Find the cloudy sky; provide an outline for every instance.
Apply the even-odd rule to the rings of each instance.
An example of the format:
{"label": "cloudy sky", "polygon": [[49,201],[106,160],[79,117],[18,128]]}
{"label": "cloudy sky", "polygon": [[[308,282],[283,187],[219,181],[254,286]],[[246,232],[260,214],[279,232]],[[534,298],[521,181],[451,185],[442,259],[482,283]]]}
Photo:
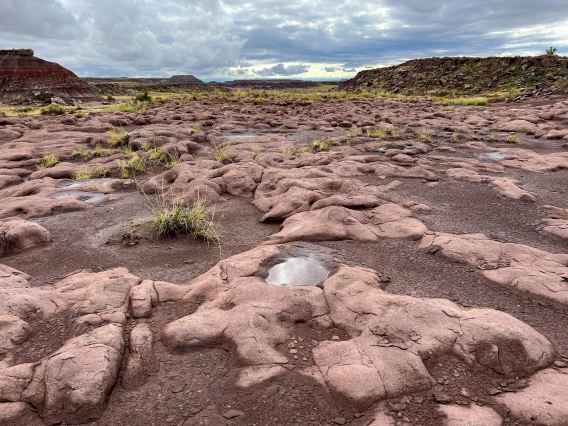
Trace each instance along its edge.
{"label": "cloudy sky", "polygon": [[540,55],[551,45],[557,46],[559,54],[568,55],[568,0],[374,0],[116,0],[0,0],[0,48],[33,48],[38,57],[59,63],[81,76],[116,76],[165,77],[174,74],[193,74],[205,80],[223,80],[237,78],[300,78],[327,79],[350,78],[359,70],[396,64],[409,59],[435,56]]}

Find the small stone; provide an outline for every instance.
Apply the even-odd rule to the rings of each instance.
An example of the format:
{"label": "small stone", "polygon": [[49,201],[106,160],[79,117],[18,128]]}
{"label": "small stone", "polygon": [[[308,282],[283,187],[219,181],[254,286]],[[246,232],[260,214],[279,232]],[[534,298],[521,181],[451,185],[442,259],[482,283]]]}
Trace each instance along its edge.
{"label": "small stone", "polygon": [[561,368],[566,368],[568,365],[566,362],[560,361],[555,361],[554,364],[556,367]]}
{"label": "small stone", "polygon": [[461,387],[460,390],[460,394],[464,397],[469,398],[471,395],[468,389],[464,387]]}
{"label": "small stone", "polygon": [[227,419],[231,419],[245,415],[245,413],[244,412],[232,409],[233,410],[229,410],[223,413],[223,417],[224,417]]}
{"label": "small stone", "polygon": [[332,336],[331,340],[338,341],[340,340],[339,336],[335,335],[336,336]]}
{"label": "small stone", "polygon": [[437,391],[436,390],[433,394],[435,400],[439,403],[446,404],[451,402],[451,397],[441,392]]}
{"label": "small stone", "polygon": [[403,410],[407,408],[407,404],[401,403],[395,403],[391,402],[390,401],[389,406],[393,411],[398,411],[396,412]]}
{"label": "small stone", "polygon": [[298,352],[298,350],[296,349],[290,349],[289,353],[290,352],[292,354],[297,354]]}
{"label": "small stone", "polygon": [[501,390],[494,388],[490,388],[488,391],[489,395],[496,395],[502,392]]}
{"label": "small stone", "polygon": [[338,417],[334,419],[333,422],[338,425],[345,425],[346,421],[346,419],[342,417]]}

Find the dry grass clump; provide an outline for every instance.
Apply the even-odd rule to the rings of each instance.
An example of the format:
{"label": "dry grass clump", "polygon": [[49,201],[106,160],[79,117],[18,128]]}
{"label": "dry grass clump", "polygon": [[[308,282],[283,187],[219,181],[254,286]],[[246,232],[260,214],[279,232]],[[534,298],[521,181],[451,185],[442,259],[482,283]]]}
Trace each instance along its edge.
{"label": "dry grass clump", "polygon": [[209,243],[213,243],[219,245],[221,241],[218,227],[214,222],[214,213],[209,212],[205,199],[198,197],[190,208],[175,200],[168,202],[162,193],[157,204],[150,201],[149,207],[153,217],[150,221],[150,226],[154,234],[159,237],[164,236],[172,236],[182,234],[189,234],[195,239],[201,239]]}
{"label": "dry grass clump", "polygon": [[515,134],[509,134],[506,138],[506,142],[508,143],[512,143],[514,144],[519,143],[519,138],[518,134],[514,133]]}
{"label": "dry grass clump", "polygon": [[216,161],[217,161],[224,164],[230,163],[232,162],[232,158],[230,157],[229,152],[230,144],[223,146],[219,144],[214,144],[213,147]]}
{"label": "dry grass clump", "polygon": [[[487,97],[468,97],[450,98],[433,96],[432,99],[437,102],[446,102],[454,105],[463,106],[485,106],[489,104],[489,101]],[[450,110],[449,108],[445,110]]]}
{"label": "dry grass clump", "polygon": [[126,144],[128,141],[130,136],[128,132],[124,131],[121,127],[113,127],[113,129],[107,133],[107,142],[109,146],[114,147],[120,146]]}
{"label": "dry grass clump", "polygon": [[57,155],[53,154],[44,154],[41,160],[38,161],[37,168],[38,170],[43,169],[54,167],[55,165],[59,163],[59,158]]}
{"label": "dry grass clump", "polygon": [[432,136],[431,132],[427,129],[422,129],[415,134],[416,139],[420,142],[426,143],[427,142],[431,142]]}
{"label": "dry grass clump", "polygon": [[85,180],[97,178],[104,178],[110,173],[110,169],[101,166],[96,168],[88,168],[76,170],[72,175],[72,179],[77,180]]}

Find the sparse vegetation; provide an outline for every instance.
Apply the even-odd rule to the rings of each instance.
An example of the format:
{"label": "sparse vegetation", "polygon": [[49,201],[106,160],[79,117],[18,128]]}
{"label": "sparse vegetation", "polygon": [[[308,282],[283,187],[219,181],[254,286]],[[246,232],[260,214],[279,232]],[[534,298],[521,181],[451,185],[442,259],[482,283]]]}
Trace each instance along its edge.
{"label": "sparse vegetation", "polygon": [[497,140],[497,137],[495,132],[492,132],[488,135],[487,140],[492,142]]}
{"label": "sparse vegetation", "polygon": [[56,116],[57,115],[62,115],[66,113],[66,108],[58,104],[52,104],[54,103],[42,108],[41,110],[41,114],[44,115]]}
{"label": "sparse vegetation", "polygon": [[142,93],[135,96],[135,101],[140,102],[152,102],[152,98],[148,91],[147,90]]}
{"label": "sparse vegetation", "polygon": [[153,232],[157,237],[185,234],[191,235],[195,239],[201,239],[209,243],[213,243],[219,245],[221,241],[218,227],[214,222],[214,213],[210,213],[207,208],[206,200],[202,198],[197,198],[193,203],[192,207],[188,207],[175,199],[171,202],[167,201],[165,196],[162,194],[158,203],[150,203],[149,207],[152,214],[150,225]]}
{"label": "sparse vegetation", "polygon": [[85,114],[82,112],[77,112],[74,114],[75,118],[84,118]]}
{"label": "sparse vegetation", "polygon": [[107,142],[109,146],[114,147],[120,146],[126,144],[128,141],[130,136],[128,132],[124,131],[121,127],[114,127],[107,135]]}
{"label": "sparse vegetation", "polygon": [[457,132],[455,132],[451,135],[450,140],[452,142],[457,142],[459,137],[459,133]]}
{"label": "sparse vegetation", "polygon": [[125,179],[129,177],[138,173],[144,173],[147,171],[148,163],[136,153],[132,152],[128,159],[129,160],[119,160],[117,164],[120,171],[121,177]]}
{"label": "sparse vegetation", "polygon": [[367,135],[372,138],[376,138],[383,139],[387,134],[387,132],[385,128],[381,127],[377,128],[375,127],[371,127],[366,130]]}
{"label": "sparse vegetation", "polygon": [[259,153],[263,152],[262,151],[260,148],[253,143],[251,143],[250,148],[251,151],[258,154]]}
{"label": "sparse vegetation", "polygon": [[84,147],[80,147],[78,148],[72,152],[71,156],[74,158],[79,157],[81,157],[83,161],[87,161],[91,160],[94,156],[93,152],[90,150]]}
{"label": "sparse vegetation", "polygon": [[72,179],[77,180],[85,180],[97,178],[101,178],[105,177],[110,173],[110,169],[101,166],[94,168],[89,168],[79,169],[75,171],[72,175]]}
{"label": "sparse vegetation", "polygon": [[356,127],[357,128],[353,128],[349,130],[348,129],[347,136],[351,138],[359,136],[362,134],[362,130],[361,129]]}
{"label": "sparse vegetation", "polygon": [[518,134],[514,133],[515,134],[511,134],[507,135],[506,140],[507,143],[511,143],[514,144],[519,143],[519,138]]}
{"label": "sparse vegetation", "polygon": [[55,165],[59,163],[59,159],[57,155],[53,154],[46,154],[44,155],[43,155],[42,159],[38,161],[37,168],[38,170],[43,169],[54,167]]}
{"label": "sparse vegetation", "polygon": [[213,147],[216,161],[217,161],[224,164],[230,163],[232,162],[232,158],[230,157],[229,152],[230,144],[223,146],[219,144],[214,144]]}
{"label": "sparse vegetation", "polygon": [[432,136],[431,132],[427,129],[422,129],[415,134],[416,139],[420,142],[425,142],[423,143],[430,142],[431,142]]}
{"label": "sparse vegetation", "polygon": [[201,125],[200,124],[196,124],[189,128],[190,133],[201,133],[202,131]]}
{"label": "sparse vegetation", "polygon": [[546,50],[546,55],[548,56],[552,56],[556,55],[557,49],[556,47],[552,46],[551,46],[547,49]]}

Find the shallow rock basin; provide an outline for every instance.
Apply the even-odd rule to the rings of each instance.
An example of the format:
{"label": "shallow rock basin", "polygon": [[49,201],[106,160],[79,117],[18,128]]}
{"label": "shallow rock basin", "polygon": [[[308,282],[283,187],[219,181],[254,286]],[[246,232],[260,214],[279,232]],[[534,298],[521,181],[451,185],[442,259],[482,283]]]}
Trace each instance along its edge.
{"label": "shallow rock basin", "polygon": [[222,137],[225,139],[233,140],[246,139],[253,138],[258,136],[257,134],[247,133],[242,133],[244,134],[223,135]]}
{"label": "shallow rock basin", "polygon": [[102,202],[106,200],[107,196],[104,194],[75,190],[70,191],[64,191],[53,194],[50,197],[53,199],[58,199],[70,197],[75,197],[84,202],[90,204],[97,204]]}
{"label": "shallow rock basin", "polygon": [[289,258],[283,262],[276,265],[269,270],[269,274],[265,281],[269,284],[287,286],[317,286],[330,276],[331,271],[318,261],[314,259],[297,257],[295,258]]}
{"label": "shallow rock basin", "polygon": [[509,157],[509,155],[508,153],[496,152],[489,152],[491,153],[487,153],[483,154],[483,157],[486,159],[493,161],[498,161],[503,160]]}
{"label": "shallow rock basin", "polygon": [[[93,178],[95,179],[77,180],[67,180],[62,182],[57,185],[58,188],[66,188],[68,189],[77,188],[87,184],[94,183],[102,183],[113,180],[113,178]],[[63,198],[61,197],[56,197],[59,198]]]}

